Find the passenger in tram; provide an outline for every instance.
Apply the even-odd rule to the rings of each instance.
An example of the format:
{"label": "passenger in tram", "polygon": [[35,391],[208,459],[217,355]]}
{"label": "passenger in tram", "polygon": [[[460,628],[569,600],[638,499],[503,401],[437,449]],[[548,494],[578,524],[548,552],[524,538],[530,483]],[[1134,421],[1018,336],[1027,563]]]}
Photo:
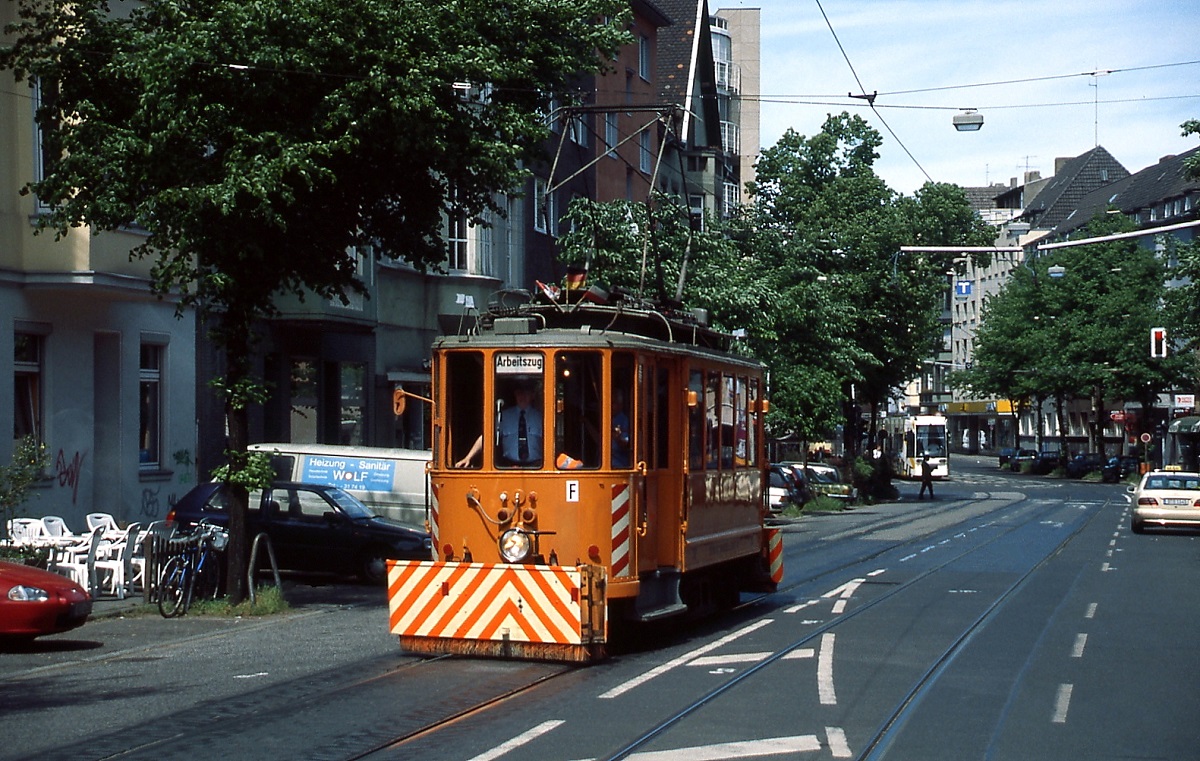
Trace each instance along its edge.
{"label": "passenger in tram", "polygon": [[631,463],[631,431],[629,418],[625,411],[625,396],[623,391],[619,389],[614,389],[612,407],[612,433],[611,456],[613,468],[629,468]]}

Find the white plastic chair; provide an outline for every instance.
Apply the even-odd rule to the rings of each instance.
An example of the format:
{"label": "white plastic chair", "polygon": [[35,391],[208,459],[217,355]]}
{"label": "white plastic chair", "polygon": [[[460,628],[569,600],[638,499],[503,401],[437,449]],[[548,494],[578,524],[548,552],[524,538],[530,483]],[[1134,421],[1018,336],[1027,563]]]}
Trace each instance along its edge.
{"label": "white plastic chair", "polygon": [[7,535],[11,544],[16,545],[35,545],[46,536],[45,526],[41,519],[31,518],[11,518],[7,523]]}
{"label": "white plastic chair", "polygon": [[94,596],[96,586],[93,582],[94,565],[98,548],[102,541],[103,528],[93,530],[85,543],[59,546],[54,550],[51,570],[67,576],[86,589]]}
{"label": "white plastic chair", "polygon": [[47,536],[54,539],[68,539],[75,536],[60,516],[46,516],[41,519]]}
{"label": "white plastic chair", "polygon": [[131,564],[128,559],[135,550],[140,532],[140,524],[134,523],[115,537],[105,533],[104,525],[97,525],[93,532],[100,532],[102,539],[98,544],[92,558],[91,567],[94,571],[98,590],[102,590],[108,594],[123,600],[127,593],[127,581]]}
{"label": "white plastic chair", "polygon": [[114,517],[108,513],[91,513],[86,516],[86,523],[89,532],[98,527],[104,528],[106,533],[111,534],[120,534],[121,531]]}

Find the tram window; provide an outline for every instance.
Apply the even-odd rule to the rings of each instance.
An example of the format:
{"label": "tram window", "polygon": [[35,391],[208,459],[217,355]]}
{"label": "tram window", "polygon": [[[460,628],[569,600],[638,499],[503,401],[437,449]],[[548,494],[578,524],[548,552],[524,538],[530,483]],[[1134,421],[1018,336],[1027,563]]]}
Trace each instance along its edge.
{"label": "tram window", "polygon": [[596,468],[601,466],[601,432],[603,424],[601,401],[603,397],[602,354],[594,351],[560,352],[556,357],[555,420],[555,466],[561,469]]}
{"label": "tram window", "polygon": [[708,372],[705,392],[706,422],[708,430],[708,440],[706,448],[706,467],[714,469],[719,468],[721,451],[721,412],[720,375],[716,372]]}
{"label": "tram window", "polygon": [[[608,432],[611,467],[615,469],[625,469],[631,467],[635,458],[634,445],[635,440],[631,422],[633,414],[633,374],[634,366],[633,357],[628,354],[614,354],[612,361],[611,404],[611,425]],[[643,451],[645,446],[644,438],[639,440]]]}
{"label": "tram window", "polygon": [[493,461],[500,467],[540,468],[543,460],[544,437],[542,355],[533,353],[498,354],[496,356],[494,386],[495,390],[496,424],[493,434]]}
{"label": "tram window", "polygon": [[670,459],[671,446],[674,439],[669,428],[670,414],[670,374],[668,368],[658,368],[657,375],[657,396],[654,411],[655,429],[651,440],[655,449],[655,456],[651,461],[655,463],[658,468],[663,469],[669,468],[671,464]]}
{"label": "tram window", "polygon": [[745,376],[738,376],[734,381],[734,426],[733,455],[734,463],[741,468],[749,464],[749,424],[747,398],[748,390],[747,380]]}
{"label": "tram window", "polygon": [[747,460],[750,465],[757,466],[759,459],[758,447],[760,418],[759,391],[759,379],[751,378],[748,384],[748,395],[747,399],[749,411],[748,417],[747,444]]}
{"label": "tram window", "polygon": [[484,394],[483,357],[479,352],[450,352],[445,355],[444,393],[447,434],[444,441],[443,461],[447,463],[461,463],[461,467],[481,468],[480,455],[468,458],[475,442],[479,441],[483,428]]}
{"label": "tram window", "polygon": [[691,370],[689,377],[688,391],[697,398],[697,403],[689,408],[688,412],[689,466],[693,469],[699,469],[703,467],[703,447],[705,431],[705,414],[702,373],[698,370]]}
{"label": "tram window", "polygon": [[731,375],[724,375],[721,390],[721,467],[727,469],[733,467],[735,461],[737,437],[738,433],[737,426],[738,421],[737,408],[738,395],[734,379]]}

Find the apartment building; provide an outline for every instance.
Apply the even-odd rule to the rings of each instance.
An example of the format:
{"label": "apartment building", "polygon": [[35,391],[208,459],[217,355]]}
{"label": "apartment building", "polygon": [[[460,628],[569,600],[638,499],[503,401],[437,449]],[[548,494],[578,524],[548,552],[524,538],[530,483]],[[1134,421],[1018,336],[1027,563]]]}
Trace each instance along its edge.
{"label": "apartment building", "polygon": [[[20,192],[43,171],[41,145],[34,118],[39,92],[9,77],[0,87],[0,354],[11,359],[0,378],[0,424],[13,435],[0,437],[0,462],[10,463],[15,442],[28,435],[44,443],[51,465],[23,509],[33,515],[60,515],[74,531],[84,531],[88,512],[109,512],[123,522],[146,522],[164,517],[172,502],[193,486],[197,479],[196,378],[196,325],[191,313],[176,316],[177,303],[171,298],[160,299],[150,292],[150,262],[129,260],[130,250],[141,240],[137,229],[94,236],[88,229],[73,229],[59,241],[51,231],[35,235],[38,219],[46,210],[34,195]],[[0,27],[15,20],[15,4],[0,5]]]}

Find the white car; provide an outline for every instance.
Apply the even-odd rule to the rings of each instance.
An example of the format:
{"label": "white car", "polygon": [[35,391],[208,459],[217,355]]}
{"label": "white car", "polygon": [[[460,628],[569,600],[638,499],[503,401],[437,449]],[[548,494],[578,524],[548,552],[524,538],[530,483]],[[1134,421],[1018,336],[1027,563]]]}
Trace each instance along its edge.
{"label": "white car", "polygon": [[1133,496],[1133,510],[1131,520],[1131,530],[1135,533],[1143,533],[1147,525],[1161,527],[1200,527],[1200,473],[1179,471],[1153,471],[1144,475],[1138,484],[1127,489]]}

